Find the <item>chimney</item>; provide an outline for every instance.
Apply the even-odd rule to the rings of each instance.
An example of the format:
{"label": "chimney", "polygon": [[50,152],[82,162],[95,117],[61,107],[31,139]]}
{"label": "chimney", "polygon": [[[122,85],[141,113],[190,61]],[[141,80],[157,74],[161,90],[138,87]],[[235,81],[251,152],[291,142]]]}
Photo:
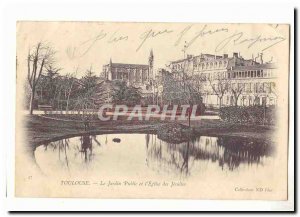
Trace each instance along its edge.
{"label": "chimney", "polygon": [[258,56],[259,58],[259,52],[256,57],[255,56],[254,60],[256,63]]}
{"label": "chimney", "polygon": [[234,52],[233,54],[234,66],[237,66],[238,53]]}
{"label": "chimney", "polygon": [[263,53],[260,53],[260,64],[263,64]]}
{"label": "chimney", "polygon": [[223,58],[226,59],[224,58],[228,58],[228,54],[223,54]]}
{"label": "chimney", "polygon": [[273,59],[273,56],[272,56],[269,62],[267,63],[272,63]]}

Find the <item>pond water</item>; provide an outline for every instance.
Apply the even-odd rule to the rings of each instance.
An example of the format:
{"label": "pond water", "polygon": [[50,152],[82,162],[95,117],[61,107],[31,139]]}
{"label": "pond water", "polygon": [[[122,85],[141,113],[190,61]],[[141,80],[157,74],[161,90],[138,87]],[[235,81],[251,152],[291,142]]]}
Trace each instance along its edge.
{"label": "pond water", "polygon": [[274,162],[274,144],[269,144],[263,141],[247,139],[224,137],[216,137],[200,136],[193,140],[179,144],[175,144],[159,139],[155,134],[109,134],[107,135],[92,135],[82,136],[60,140],[43,145],[37,147],[34,153],[36,162],[43,173],[49,176],[86,177],[108,177],[112,178],[117,177],[136,178],[136,177],[189,179],[190,178],[204,178],[211,174],[218,178],[235,177],[246,174],[250,176],[259,172],[263,174]]}

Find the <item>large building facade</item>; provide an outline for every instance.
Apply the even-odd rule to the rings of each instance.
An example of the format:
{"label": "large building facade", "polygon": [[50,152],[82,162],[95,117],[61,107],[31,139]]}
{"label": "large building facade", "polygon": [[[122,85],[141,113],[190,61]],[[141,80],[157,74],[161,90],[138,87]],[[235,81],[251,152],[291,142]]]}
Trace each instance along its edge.
{"label": "large building facade", "polygon": [[246,106],[253,105],[276,105],[277,103],[276,85],[277,75],[276,64],[269,62],[264,62],[262,53],[257,56],[250,59],[245,59],[238,53],[233,53],[232,58],[225,54],[221,56],[209,54],[201,54],[197,56],[188,55],[183,59],[170,62],[170,71],[176,81],[183,83],[190,83],[194,88],[192,89],[201,93],[203,102],[208,106],[216,107],[234,105]]}

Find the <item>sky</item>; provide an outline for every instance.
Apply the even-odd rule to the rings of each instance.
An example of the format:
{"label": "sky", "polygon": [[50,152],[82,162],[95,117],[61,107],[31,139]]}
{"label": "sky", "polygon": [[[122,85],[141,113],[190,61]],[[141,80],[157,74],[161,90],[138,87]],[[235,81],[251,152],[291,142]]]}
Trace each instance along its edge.
{"label": "sky", "polygon": [[152,48],[154,56],[154,70],[164,67],[170,61],[180,59],[184,57],[183,47],[186,46],[185,54],[198,55],[202,53],[221,55],[225,53],[231,57],[233,52],[239,52],[244,58],[249,59],[253,56],[257,56],[258,53],[263,52],[264,61],[269,61],[272,57],[274,62],[280,62],[283,54],[282,51],[287,49],[288,43],[288,25],[266,24],[207,24],[185,23],[121,23],[99,22],[31,22],[23,21],[17,23],[17,47],[18,73],[22,76],[26,76],[27,70],[26,58],[28,53],[28,50],[41,41],[50,44],[57,52],[55,56],[56,62],[56,67],[63,69],[59,72],[63,75],[74,72],[78,67],[77,77],[84,75],[85,71],[91,67],[97,77],[102,71],[102,66],[109,63],[110,57],[113,62],[139,64],[148,64],[148,57]]}

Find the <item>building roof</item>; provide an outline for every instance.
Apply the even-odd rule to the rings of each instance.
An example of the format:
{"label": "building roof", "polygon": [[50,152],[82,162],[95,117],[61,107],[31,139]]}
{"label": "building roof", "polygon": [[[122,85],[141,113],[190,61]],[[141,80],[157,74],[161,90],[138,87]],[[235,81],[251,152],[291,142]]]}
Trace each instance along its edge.
{"label": "building roof", "polygon": [[183,62],[184,61],[193,59],[195,56],[189,55],[188,56],[188,57],[176,60],[172,61],[170,61],[171,65],[172,63],[176,63]]}
{"label": "building roof", "polygon": [[119,63],[110,63],[112,64],[107,64],[107,66],[110,65],[114,68],[138,68],[148,69],[149,67],[149,65],[143,64],[135,64]]}
{"label": "building roof", "polygon": [[272,63],[269,63],[265,64],[261,64],[253,65],[243,66],[239,66],[233,67],[232,71],[233,70],[251,70],[266,69],[275,69],[277,68],[276,64]]}
{"label": "building roof", "polygon": [[223,56],[211,54],[202,54],[199,56],[204,57],[209,57],[218,58],[222,58]]}
{"label": "building roof", "polygon": [[207,58],[209,59],[205,59],[204,62],[209,62],[218,60],[219,61],[221,59],[229,59],[228,57],[224,57],[219,55],[209,54],[201,54],[196,56],[190,55],[189,57],[177,60],[171,61],[171,63],[179,63],[184,61],[193,59],[201,57],[199,58]]}

